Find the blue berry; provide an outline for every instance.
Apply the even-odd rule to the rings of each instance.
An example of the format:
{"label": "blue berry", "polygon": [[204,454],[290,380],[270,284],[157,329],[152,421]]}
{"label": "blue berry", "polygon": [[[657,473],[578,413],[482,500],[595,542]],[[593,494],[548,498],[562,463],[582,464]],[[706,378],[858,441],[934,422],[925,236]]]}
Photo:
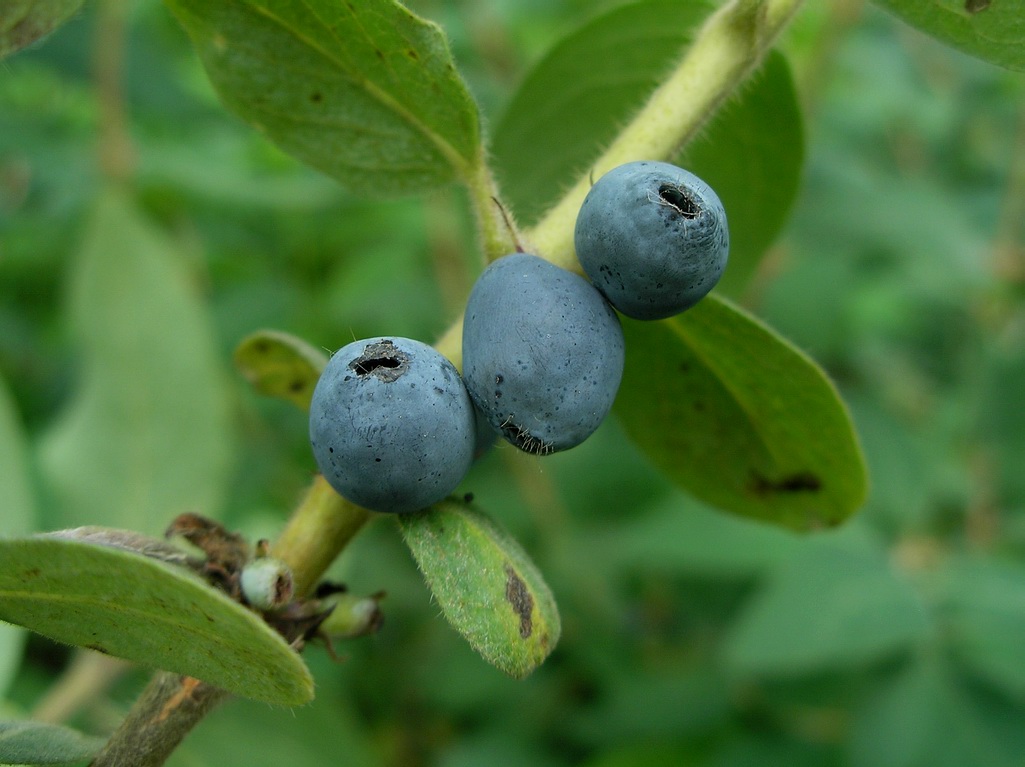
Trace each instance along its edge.
{"label": "blue berry", "polygon": [[688,171],[665,162],[641,161],[618,166],[601,177],[592,187],[580,208],[575,227],[575,245],[579,262],[597,289],[623,314],[637,319],[652,320],[673,316],[693,306],[715,286],[725,269],[730,244],[725,211],[717,195],[704,181]]}
{"label": "blue berry", "polygon": [[481,274],[470,295],[465,314],[463,334],[463,372],[466,385],[472,399],[491,425],[513,444],[530,453],[545,454],[574,447],[595,431],[610,410],[624,370],[624,341],[618,317],[605,299],[584,279],[531,254],[515,254],[498,259]]}
{"label": "blue berry", "polygon": [[326,480],[343,497],[368,509],[385,512],[409,512],[432,505],[453,491],[470,467],[473,458],[477,428],[472,404],[456,368],[434,348],[408,338],[372,338],[347,345],[332,356],[315,388],[310,407],[310,437],[315,459]]}

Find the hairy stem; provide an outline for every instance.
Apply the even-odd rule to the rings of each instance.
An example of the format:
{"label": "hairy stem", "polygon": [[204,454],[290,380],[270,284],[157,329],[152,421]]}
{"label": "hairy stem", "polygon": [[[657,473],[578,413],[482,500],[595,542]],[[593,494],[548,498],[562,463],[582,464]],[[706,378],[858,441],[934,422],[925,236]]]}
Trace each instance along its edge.
{"label": "hairy stem", "polygon": [[[692,138],[715,111],[761,63],[782,30],[798,10],[803,0],[734,0],[710,16],[673,71],[594,165],[592,171],[578,181],[538,224],[521,237],[510,219],[495,217],[506,212],[496,204],[489,210],[487,202],[495,203],[494,183],[485,167],[481,171],[481,182],[471,191],[485,244],[487,262],[518,249],[521,242],[531,242],[531,251],[566,269],[581,272],[573,243],[573,231],[577,214],[593,178],[620,164],[639,159],[670,159]],[[461,370],[462,316],[438,340],[434,346]]]}
{"label": "hairy stem", "polygon": [[156,673],[131,710],[97,757],[91,762],[90,767],[159,767],[200,720],[230,695],[226,692],[190,677],[161,671]]}
{"label": "hairy stem", "polygon": [[520,239],[510,210],[501,201],[497,185],[486,160],[482,152],[474,167],[473,174],[466,182],[477,221],[485,260],[487,264],[500,257],[518,251]]}
{"label": "hairy stem", "polygon": [[699,130],[715,111],[759,65],[780,33],[801,5],[802,0],[734,0],[710,16],[675,68],[592,167],[526,236],[540,255],[564,268],[580,272],[573,244],[573,233],[576,216],[594,178],[621,164],[640,159],[665,160],[674,156]]}

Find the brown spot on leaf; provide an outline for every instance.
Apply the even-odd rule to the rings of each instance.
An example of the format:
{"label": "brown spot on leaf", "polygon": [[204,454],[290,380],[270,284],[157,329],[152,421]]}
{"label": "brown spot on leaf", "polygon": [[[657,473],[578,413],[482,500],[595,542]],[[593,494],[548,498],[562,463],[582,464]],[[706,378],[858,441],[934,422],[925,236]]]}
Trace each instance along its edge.
{"label": "brown spot on leaf", "polygon": [[981,12],[989,8],[992,0],[965,0],[965,9],[969,14],[973,14]]}
{"label": "brown spot on leaf", "polygon": [[34,567],[25,571],[24,575],[28,578],[33,578],[38,577],[41,573],[40,569]]}
{"label": "brown spot on leaf", "polygon": [[301,379],[297,379],[292,381],[289,385],[289,390],[294,393],[298,393],[302,391],[306,388],[306,382]]}
{"label": "brown spot on leaf", "polygon": [[763,496],[780,493],[818,492],[822,488],[822,483],[819,477],[810,471],[803,471],[786,475],[778,479],[771,479],[757,472],[752,472],[751,488],[756,495]]}
{"label": "brown spot on leaf", "polygon": [[319,92],[313,92],[310,96],[310,101],[313,103],[321,103],[323,99],[323,95]]}
{"label": "brown spot on leaf", "polygon": [[525,639],[530,637],[533,631],[532,616],[534,601],[526,585],[511,565],[507,563],[504,568],[507,578],[505,596],[520,619],[520,636]]}
{"label": "brown spot on leaf", "polygon": [[412,49],[408,49],[406,53],[411,59],[415,60],[419,60],[419,55],[416,50]]}

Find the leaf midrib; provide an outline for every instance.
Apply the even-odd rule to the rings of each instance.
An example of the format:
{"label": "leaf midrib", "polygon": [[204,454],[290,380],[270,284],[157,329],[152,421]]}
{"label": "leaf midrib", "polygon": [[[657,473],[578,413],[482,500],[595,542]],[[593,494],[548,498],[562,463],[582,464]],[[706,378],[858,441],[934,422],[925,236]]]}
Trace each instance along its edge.
{"label": "leaf midrib", "polygon": [[[69,595],[21,590],[0,590],[0,599],[7,599],[60,604],[79,605],[86,607],[101,607],[103,612],[113,613],[135,618],[144,618],[180,630],[185,630],[205,639],[211,639],[215,645],[225,647],[237,647],[236,643],[211,631],[206,631],[200,624],[184,624],[158,612],[148,612],[141,608],[129,606],[122,602],[111,602],[110,600],[86,595]],[[218,619],[222,624],[229,623],[251,629],[255,625],[248,622],[242,616],[232,614],[230,622],[222,616]],[[265,639],[274,635],[262,635]],[[216,607],[223,609],[222,604]]]}
{"label": "leaf midrib", "polygon": [[[413,130],[421,133],[432,143],[464,180],[470,178],[471,161],[460,154],[448,141],[431,129],[415,115],[372,81],[358,73],[354,72],[330,52],[289,24],[286,20],[279,17],[264,6],[244,0],[235,0],[240,4],[263,16],[279,26],[309,48],[322,56],[336,68],[352,80],[361,84],[370,96],[409,125]],[[304,1],[304,4],[326,32],[342,44],[330,27],[324,23],[311,6]]]}

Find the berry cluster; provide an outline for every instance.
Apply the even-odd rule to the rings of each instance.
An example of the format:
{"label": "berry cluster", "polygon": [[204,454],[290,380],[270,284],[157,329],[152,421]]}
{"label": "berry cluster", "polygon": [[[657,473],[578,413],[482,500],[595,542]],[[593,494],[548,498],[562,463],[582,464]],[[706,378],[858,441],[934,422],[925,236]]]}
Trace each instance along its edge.
{"label": "berry cluster", "polygon": [[310,413],[310,439],[319,468],[337,492],[354,503],[381,512],[409,512],[429,506],[452,492],[480,453],[499,435],[526,452],[542,455],[575,447],[594,432],[611,409],[624,369],[624,339],[616,311],[637,319],[663,319],[689,308],[706,295],[721,277],[728,256],[728,232],[724,209],[714,191],[692,173],[663,162],[633,162],[611,170],[593,185],[578,214],[574,247],[589,281],[533,255],[517,253],[496,260],[481,274],[469,297],[463,325],[463,377],[438,351],[418,341],[394,337],[356,341],[333,354],[314,391]]}

